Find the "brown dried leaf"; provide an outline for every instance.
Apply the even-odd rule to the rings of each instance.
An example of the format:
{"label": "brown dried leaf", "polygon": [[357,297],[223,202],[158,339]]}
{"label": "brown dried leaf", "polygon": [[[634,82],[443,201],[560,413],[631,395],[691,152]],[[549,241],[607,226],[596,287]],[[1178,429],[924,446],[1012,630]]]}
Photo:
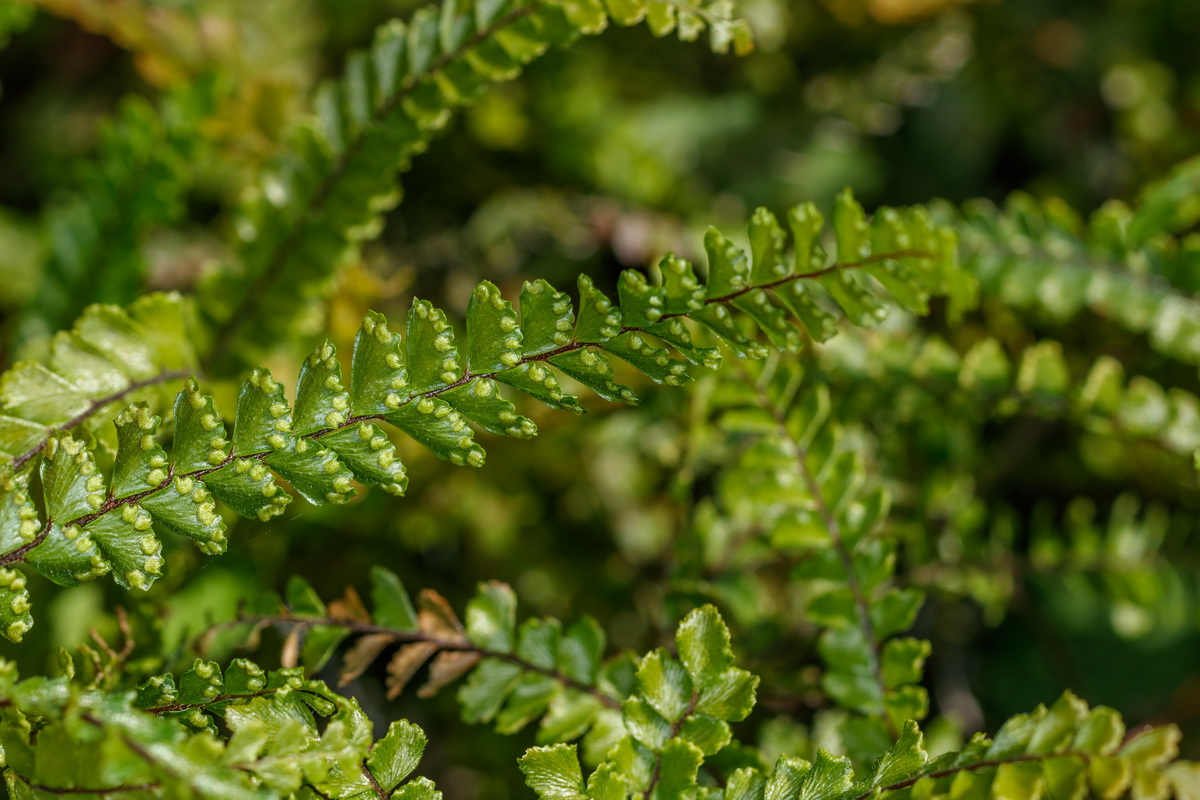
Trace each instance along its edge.
{"label": "brown dried leaf", "polygon": [[438,650],[437,646],[426,642],[416,642],[402,647],[397,651],[388,664],[387,695],[389,700],[398,697],[414,674],[426,660]]}
{"label": "brown dried leaf", "polygon": [[291,628],[284,641],[280,656],[281,666],[285,668],[293,668],[299,666],[300,662],[301,642],[301,626],[297,625]]}
{"label": "brown dried leaf", "polygon": [[371,616],[356,590],[351,586],[346,589],[342,598],[330,602],[328,606],[328,613],[331,618],[341,621],[371,623]]}
{"label": "brown dried leaf", "polygon": [[263,631],[270,627],[270,622],[265,621],[254,624],[251,630],[245,637],[245,647],[250,650],[255,650],[260,649]]}
{"label": "brown dried leaf", "polygon": [[418,596],[418,621],[420,633],[445,641],[465,643],[467,640],[462,626],[451,606],[440,594],[430,589],[423,589]]}
{"label": "brown dried leaf", "polygon": [[435,659],[430,666],[429,680],[417,691],[418,697],[425,698],[431,697],[441,688],[462,676],[479,662],[482,657],[479,653],[468,651],[442,651]]}
{"label": "brown dried leaf", "polygon": [[392,635],[376,633],[365,635],[357,639],[351,648],[346,652],[343,662],[343,668],[339,678],[339,687],[344,686],[362,675],[369,666],[378,658],[385,648],[397,640]]}

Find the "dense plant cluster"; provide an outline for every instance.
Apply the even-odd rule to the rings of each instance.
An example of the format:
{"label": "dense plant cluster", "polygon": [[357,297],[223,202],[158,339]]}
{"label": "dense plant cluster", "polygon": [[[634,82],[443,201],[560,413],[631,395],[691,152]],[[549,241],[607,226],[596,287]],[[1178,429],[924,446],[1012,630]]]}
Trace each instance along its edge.
{"label": "dense plant cluster", "polygon": [[[1156,61],[1108,64],[1102,82],[1134,179],[1076,194],[1089,215],[1054,197],[1051,172],[1002,200],[875,203],[865,136],[902,138],[899,119],[965,79],[973,19],[1022,14],[1022,3],[726,0],[447,0],[391,20],[380,2],[355,10],[270,0],[233,11],[213,0],[0,0],[0,48],[55,35],[116,43],[153,90],[122,99],[71,176],[30,158],[0,211],[6,310],[0,395],[0,762],[8,797],[318,798],[540,797],[544,800],[865,800],[869,798],[1200,798],[1189,684],[1200,651],[1194,533],[1200,514],[1200,160],[1168,134],[1195,112],[1154,81]],[[793,93],[792,31],[805,25],[879,47],[853,74],[830,71]],[[778,190],[732,141],[773,143],[803,134],[804,192]],[[1085,68],[1070,14],[1041,22],[1030,42],[1053,69]],[[1103,656],[1054,672],[1054,657],[1076,658],[1054,625],[1106,634]],[[676,100],[647,100],[637,84],[659,53],[679,70]],[[702,89],[741,69],[754,86],[722,107]],[[310,88],[321,43],[336,51],[337,76]],[[626,45],[584,41],[611,26],[645,29]],[[516,190],[478,146],[534,176]],[[970,80],[1022,83],[1019,63]],[[506,84],[528,68],[531,100]],[[703,171],[701,150],[730,151]],[[913,159],[941,170],[916,141]],[[414,201],[400,206],[402,172]]]}

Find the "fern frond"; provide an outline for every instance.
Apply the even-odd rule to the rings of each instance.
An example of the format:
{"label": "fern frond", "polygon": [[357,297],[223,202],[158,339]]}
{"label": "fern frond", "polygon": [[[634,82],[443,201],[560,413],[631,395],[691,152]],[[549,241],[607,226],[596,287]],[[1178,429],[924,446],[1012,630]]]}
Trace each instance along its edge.
{"label": "fern frond", "polygon": [[[1130,791],[1134,797],[1184,797],[1196,779],[1198,765],[1177,760],[1180,731],[1173,725],[1147,729],[1127,740],[1120,714],[1105,706],[1092,709],[1068,692],[1052,706],[1007,720],[993,740],[978,733],[964,749],[931,759],[925,751],[923,737],[915,722],[907,722],[895,744],[860,775],[856,775],[849,759],[820,749],[814,762],[783,755],[769,772],[748,766],[735,770],[725,783],[724,796],[760,800],[864,800],[891,797],[1029,798],[1034,797],[1123,797]],[[685,797],[699,789],[696,774],[703,759],[678,747],[668,775],[656,783],[659,794],[641,793],[645,785],[637,763],[618,756],[595,770],[586,784],[572,744],[530,749],[520,761],[527,783],[544,800],[622,800],[629,797]]]}
{"label": "fern frond", "polygon": [[325,84],[316,96],[317,119],[297,130],[291,152],[269,170],[239,213],[236,226],[240,240],[238,261],[201,287],[201,303],[218,330],[211,360],[267,342],[289,327],[303,300],[329,277],[347,247],[378,235],[384,212],[395,206],[401,196],[395,178],[447,123],[455,109],[473,102],[490,83],[510,80],[551,46],[565,44],[583,34],[600,33],[610,20],[626,26],[645,21],[658,36],[677,30],[682,39],[694,39],[707,24],[715,51],[750,48],[749,30],[744,21],[732,17],[732,3],[706,0],[504,0],[444,0],[440,7],[424,7],[406,26],[397,20],[380,28],[371,48],[348,58],[343,79]]}
{"label": "fern frond", "polygon": [[911,627],[925,598],[921,591],[893,586],[898,543],[877,531],[890,510],[890,493],[868,481],[863,444],[832,417],[829,388],[780,359],[772,359],[758,375],[747,369],[739,379],[726,381],[713,394],[720,429],[751,442],[741,446],[741,456],[717,478],[717,497],[725,514],[745,515],[752,507],[755,528],[764,531],[772,548],[796,561],[788,575],[805,584],[805,618],[823,628],[816,647],[826,663],[821,687],[837,705],[861,715],[843,725],[856,731],[845,739],[863,742],[872,757],[892,742],[906,719],[922,720],[928,709],[927,693],[919,685],[930,642],[897,636]]}
{"label": "fern frond", "polygon": [[[835,333],[838,305],[858,324],[874,324],[887,315],[883,295],[851,274],[860,269],[911,310],[924,311],[930,295],[952,293],[953,302],[968,302],[970,284],[956,263],[953,232],[933,226],[922,209],[879,211],[870,223],[848,192],[839,197],[832,230],[838,260],[829,258],[818,239],[824,228],[820,214],[810,205],[796,207],[789,216],[795,235],[794,258],[784,259],[785,236],[771,213],[760,209],[750,224],[751,255],[712,228],[704,238],[709,257],[708,283],[701,284],[689,262],[669,255],[662,263],[663,286],[653,287],[636,271],[626,271],[619,281],[619,307],[581,276],[577,318],[568,297],[542,281],[526,284],[518,314],[493,285],[485,282],[474,291],[468,308],[465,358],[444,312],[421,300],[414,300],[402,339],[379,314],[368,314],[356,339],[348,388],[332,345],[322,344],[302,365],[293,410],[281,385],[264,369],[255,370],[241,387],[231,436],[209,397],[191,379],[174,405],[175,440],[170,458],[155,441],[161,419],[138,405],[119,417],[113,482],[107,486],[85,444],[63,432],[49,439],[41,469],[46,519],[37,533],[6,531],[0,567],[25,562],[67,586],[111,572],[121,585],[148,588],[162,567],[154,526],[192,537],[205,553],[221,553],[225,547],[224,522],[215,511],[213,496],[240,515],[266,520],[282,512],[292,497],[274,481],[276,473],[312,503],[343,503],[353,494],[353,479],[401,495],[408,480],[391,443],[374,424],[385,421],[454,465],[482,466],[485,457],[467,421],[492,432],[526,439],[537,431],[499,391],[503,383],[554,407],[582,411],[577,399],[564,393],[553,371],[558,370],[607,400],[637,402],[634,391],[617,383],[606,355],[611,353],[660,384],[679,385],[689,379],[687,361],[673,359],[657,339],[695,363],[715,364],[716,350],[698,347],[683,320],[696,320],[742,355],[766,353],[747,327],[756,324],[775,346],[796,350],[805,341],[789,310],[814,340],[826,340]],[[6,478],[3,500],[28,514],[27,473]],[[46,372],[35,364],[17,375]],[[136,364],[157,363],[147,356]]]}
{"label": "fern frond", "polygon": [[1016,582],[1023,578],[1038,583],[1050,591],[1068,593],[1073,602],[1092,607],[1107,616],[1114,632],[1125,638],[1143,638],[1156,630],[1189,628],[1200,599],[1194,588],[1196,567],[1182,556],[1180,544],[1189,545],[1196,535],[1196,516],[1125,492],[1101,507],[1089,497],[1076,497],[1062,506],[1040,501],[1027,516],[1007,506],[988,508],[986,517],[976,509],[976,520],[952,520],[933,540],[907,542],[905,554],[912,582],[940,595],[970,596],[983,606],[990,621],[998,621],[1005,612]]}
{"label": "fern frond", "polygon": [[[593,776],[594,797],[676,797],[695,782],[697,771],[706,756],[714,755],[733,741],[729,723],[744,720],[754,706],[758,677],[734,665],[728,629],[714,606],[704,606],[689,613],[675,632],[675,655],[661,647],[640,659],[628,697],[622,705],[623,734],[608,751],[605,761]],[[519,762],[530,786],[542,797],[586,797],[574,744],[531,748]]]}
{"label": "fern frond", "polygon": [[420,728],[406,721],[392,722],[382,740],[373,741],[371,724],[355,700],[339,696],[319,681],[305,680],[293,669],[267,673],[252,662],[237,659],[223,672],[216,663],[199,661],[176,681],[170,674],[153,678],[136,693],[84,688],[69,675],[19,681],[12,663],[0,663],[0,724],[5,752],[4,777],[12,797],[49,797],[82,794],[100,796],[121,793],[256,800],[312,793],[325,798],[401,797],[428,800],[442,797],[428,779],[406,780],[419,762],[427,740]]}
{"label": "fern frond", "polygon": [[964,355],[959,384],[974,392],[1003,392],[1035,411],[1057,412],[1067,417],[1078,419],[1091,431],[1121,437],[1150,441],[1171,452],[1187,456],[1200,447],[1200,398],[1177,386],[1166,390],[1160,383],[1144,376],[1127,377],[1124,367],[1114,358],[1104,355],[1092,363],[1082,381],[1075,381],[1058,342],[1043,339],[1022,351],[1017,369],[1012,369],[1004,352],[994,340],[984,340]]}
{"label": "fern frond", "polygon": [[0,460],[11,461],[12,469],[19,474],[38,455],[54,431],[81,430],[85,439],[94,439],[108,452],[117,450],[111,424],[121,409],[138,400],[160,407],[164,390],[173,396],[172,387],[197,368],[196,333],[190,302],[176,294],[153,294],[142,297],[124,309],[110,305],[93,305],[78,319],[73,330],[56,334],[46,364],[30,361],[18,363],[0,376]]}
{"label": "fern frond", "polygon": [[1122,363],[1110,355],[1101,355],[1083,369],[1068,360],[1069,350],[1056,340],[1043,338],[1018,348],[991,337],[978,340],[961,353],[940,337],[890,331],[888,336],[867,335],[839,343],[845,347],[825,349],[817,360],[823,376],[845,388],[868,386],[882,398],[903,391],[909,402],[894,406],[900,419],[911,420],[952,406],[958,419],[981,422],[1024,414],[1050,420],[1065,420],[1091,433],[1129,442],[1144,442],[1188,460],[1200,446],[1200,398],[1180,386],[1167,387],[1145,375],[1130,375]]}
{"label": "fern frond", "polygon": [[388,666],[390,697],[400,692],[420,666],[432,658],[426,684],[417,694],[426,698],[453,680],[467,678],[458,695],[466,722],[494,722],[500,733],[514,733],[541,717],[538,742],[556,742],[581,738],[592,763],[600,763],[614,748],[641,762],[648,775],[680,752],[713,755],[732,741],[729,723],[743,720],[754,704],[757,677],[734,666],[729,631],[712,605],[697,609],[680,622],[676,635],[677,656],[660,648],[636,661],[625,653],[604,662],[605,634],[593,619],[582,619],[564,629],[557,619],[529,619],[516,626],[516,596],[505,583],[482,583],[467,607],[465,627],[442,597],[427,590],[421,594],[418,611],[395,575],[378,567],[372,571],[373,616],[353,594],[329,608],[301,581],[288,584],[288,605],[280,613],[250,616],[214,628],[210,634],[230,625],[292,625],[286,650],[301,653],[309,670],[318,670],[343,638],[353,633],[361,636],[347,652],[342,681],[355,679],[385,650],[400,643]]}
{"label": "fern frond", "polygon": [[1200,270],[1200,239],[1193,235],[1173,236],[1197,221],[1194,197],[1200,184],[1200,158],[1181,163],[1162,183],[1149,187],[1140,204],[1133,209],[1113,200],[1094,213],[1085,225],[1061,200],[1038,201],[1024,194],[1012,195],[1002,210],[983,200],[969,203],[963,216],[943,205],[935,214],[940,221],[959,220],[964,262],[978,274],[983,292],[1013,307],[1033,310],[1057,323],[1071,319],[1085,309],[1111,320],[1132,333],[1143,335],[1157,352],[1191,365],[1200,365]]}
{"label": "fern frond", "polygon": [[389,699],[399,696],[422,666],[429,663],[428,678],[416,694],[428,698],[455,681],[466,678],[458,694],[464,721],[493,724],[498,732],[512,734],[539,720],[538,742],[559,742],[587,734],[588,748],[602,754],[620,727],[620,707],[626,696],[631,659],[627,654],[604,659],[606,635],[594,619],[584,618],[565,627],[556,619],[528,619],[516,625],[516,595],[508,585],[494,581],[480,584],[466,608],[464,625],[447,601],[431,589],[422,590],[415,605],[398,577],[382,567],[372,568],[369,610],[351,589],[343,599],[326,605],[305,581],[294,577],[272,611],[247,615],[211,628],[199,641],[203,645],[228,628],[279,626],[289,629],[284,648],[286,659],[295,659],[309,675],[320,670],[347,638],[355,637],[342,660],[341,685],[354,681],[389,651],[387,689]]}

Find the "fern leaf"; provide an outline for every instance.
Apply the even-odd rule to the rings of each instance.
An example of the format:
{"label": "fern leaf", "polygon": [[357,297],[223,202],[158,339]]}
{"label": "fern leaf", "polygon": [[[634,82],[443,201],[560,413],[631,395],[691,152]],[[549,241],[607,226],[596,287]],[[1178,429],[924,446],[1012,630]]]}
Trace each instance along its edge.
{"label": "fern leaf", "polygon": [[1038,201],[1022,193],[1011,196],[1002,209],[981,201],[970,204],[962,216],[942,205],[935,213],[942,221],[959,220],[964,260],[979,277],[984,292],[1009,304],[1061,324],[1086,310],[1111,320],[1133,334],[1144,335],[1152,348],[1164,355],[1191,365],[1200,364],[1200,306],[1193,269],[1197,245],[1193,238],[1172,236],[1195,213],[1187,201],[1171,206],[1172,200],[1195,190],[1199,169],[1192,160],[1177,167],[1162,183],[1147,190],[1142,206],[1132,210],[1120,203],[1109,203],[1096,212],[1085,227],[1059,200]]}
{"label": "fern leaf", "polygon": [[[975,419],[1006,418],[1018,413],[1030,413],[1046,419],[1065,419],[1087,431],[1130,442],[1145,442],[1187,458],[1200,446],[1200,398],[1180,387],[1167,387],[1143,375],[1128,376],[1123,365],[1112,356],[1100,356],[1083,371],[1067,363],[1062,344],[1052,339],[1041,339],[1012,354],[997,339],[982,338],[961,354],[939,338],[893,332],[886,338],[868,338],[863,342],[872,363],[888,361],[886,354],[904,349],[909,355],[903,360],[892,359],[887,375],[876,384],[883,393],[895,392],[901,384],[927,397],[929,403],[954,403],[963,414]],[[822,369],[839,380],[858,372],[839,363],[837,358],[827,358]]]}
{"label": "fern leaf", "polygon": [[[886,490],[865,480],[864,447],[860,437],[850,446],[844,427],[831,417],[829,387],[774,359],[757,373],[747,367],[742,377],[714,394],[719,426],[740,442],[740,457],[718,477],[716,507],[734,523],[765,531],[771,547],[789,560],[792,578],[806,582],[806,617],[824,629],[816,646],[826,665],[822,680],[823,689],[836,704],[864,716],[855,724],[871,732],[868,741],[888,742],[906,719],[923,719],[928,703],[925,690],[918,686],[931,645],[926,641],[895,637],[911,627],[924,598],[918,591],[893,587],[897,543],[877,531],[891,504]],[[738,555],[718,546],[710,558],[725,565]]]}
{"label": "fern leaf", "polygon": [[[699,28],[709,27],[713,50],[747,52],[752,45],[747,24],[732,16],[732,3],[693,0],[668,4],[663,0],[626,0],[606,5],[598,0],[470,0],[445,0],[439,8],[422,8],[407,25],[394,21],[381,27],[370,50],[348,58],[343,77],[322,87],[315,97],[316,117],[295,132],[292,150],[262,176],[253,197],[239,212],[240,245],[236,265],[215,275],[201,290],[202,307],[218,328],[213,359],[267,340],[291,325],[292,313],[328,276],[347,248],[377,235],[382,226],[381,215],[400,200],[395,178],[447,123],[456,108],[473,102],[490,83],[510,80],[551,46],[602,31],[610,19],[627,26],[641,22],[652,7],[651,28],[660,36],[678,27],[681,38],[693,39]],[[269,296],[270,308],[260,305]]]}
{"label": "fern leaf", "polygon": [[361,636],[345,655],[342,680],[353,680],[390,647],[400,647],[388,664],[390,694],[398,694],[421,665],[432,658],[428,682],[419,694],[426,697],[457,678],[466,678],[458,693],[464,720],[475,723],[492,722],[501,733],[513,733],[540,718],[539,742],[556,742],[585,735],[589,750],[600,757],[618,744],[649,770],[669,770],[674,758],[715,754],[732,740],[728,723],[745,719],[753,705],[758,678],[734,666],[729,632],[715,608],[708,606],[689,613],[676,632],[678,659],[660,648],[635,663],[623,656],[602,662],[606,636],[594,621],[586,618],[563,629],[558,620],[516,620],[516,596],[507,585],[496,582],[482,583],[467,607],[464,625],[440,596],[427,591],[421,595],[418,614],[399,580],[385,569],[375,568],[371,575],[374,616],[332,617],[319,598],[289,590],[289,601],[274,615],[242,617],[236,624],[288,624],[305,642],[299,649],[309,670],[320,669],[331,650],[308,647],[308,639],[334,629]]}
{"label": "fern leaf", "polygon": [[[512,386],[554,406],[578,410],[577,400],[562,392],[551,366],[609,401],[638,402],[632,389],[617,383],[607,352],[659,382],[677,386],[689,379],[687,361],[674,359],[660,343],[680,342],[685,358],[711,364],[716,354],[696,346],[683,322],[692,318],[716,330],[741,353],[766,349],[742,330],[755,323],[780,345],[798,347],[800,333],[768,295],[797,282],[849,278],[850,270],[892,262],[917,266],[891,275],[895,292],[926,295],[945,289],[943,277],[958,274],[952,257],[938,250],[874,251],[868,235],[875,224],[888,227],[890,240],[932,246],[941,235],[920,213],[880,213],[868,224],[849,194],[843,194],[834,236],[857,262],[829,263],[810,273],[790,273],[777,256],[783,243],[775,233],[773,257],[759,244],[757,259],[773,259],[766,285],[753,285],[752,258],[719,232],[708,232],[710,283],[699,284],[690,265],[672,257],[663,260],[664,288],[653,290],[643,278],[621,278],[625,296],[634,306],[629,319],[585,278],[580,278],[580,313],[575,316],[566,297],[543,284],[527,284],[520,304],[535,332],[527,341],[514,310],[489,283],[479,286],[469,307],[465,359],[446,314],[426,301],[414,300],[403,337],[390,331],[383,317],[368,314],[355,341],[348,387],[331,345],[321,344],[301,366],[294,413],[282,386],[264,369],[254,370],[240,388],[232,434],[193,379],[176,398],[173,458],[155,445],[156,424],[148,406],[131,411],[118,424],[113,484],[96,474],[89,449],[72,437],[59,437],[49,464],[48,524],[38,538],[0,554],[0,566],[25,561],[67,583],[111,572],[122,585],[147,587],[162,567],[154,525],[192,538],[204,553],[224,551],[224,526],[211,501],[214,497],[240,515],[265,521],[283,512],[292,498],[275,475],[312,503],[344,503],[353,493],[355,479],[402,494],[406,476],[390,442],[374,426],[385,421],[439,456],[459,465],[482,466],[485,456],[467,420],[493,432],[528,438],[537,430],[499,391],[498,382]],[[174,343],[185,334],[177,299],[153,295],[126,314],[112,307],[98,307],[85,314],[70,341],[71,351],[100,353],[113,369],[92,372],[95,392],[125,383],[122,392],[92,401],[63,377],[37,364],[18,367],[0,379],[0,393],[12,410],[50,422],[70,413],[90,422],[100,406],[171,374],[155,370],[183,362]],[[869,296],[872,308],[884,309],[882,296],[853,281],[853,301],[843,283],[823,303],[838,302],[853,316]],[[797,258],[815,264],[816,211],[801,207],[791,218],[808,221],[798,229]],[[778,226],[767,211],[758,211],[752,224],[752,241]]]}
{"label": "fern leaf", "polygon": [[385,568],[375,567],[370,574],[373,611],[351,617],[333,615],[304,582],[294,579],[285,601],[278,602],[279,612],[266,617],[245,616],[235,624],[281,623],[291,626],[299,642],[299,660],[308,671],[319,670],[333,654],[333,647],[349,634],[359,637],[344,655],[342,682],[352,681],[389,650],[397,648],[388,663],[388,694],[398,696],[421,665],[430,662],[429,678],[418,694],[427,697],[459,678],[466,679],[458,694],[464,719],[477,723],[493,722],[502,733],[513,733],[540,719],[539,741],[553,741],[577,737],[597,724],[599,717],[621,705],[603,661],[605,635],[595,622],[586,618],[563,629],[556,620],[526,620],[517,626],[515,593],[507,585],[497,582],[481,583],[461,622],[443,598],[428,590],[420,594],[417,610],[400,580]]}
{"label": "fern leaf", "polygon": [[65,794],[149,793],[259,800],[309,790],[331,798],[360,798],[382,792],[388,796],[441,798],[430,780],[410,777],[420,762],[427,740],[419,727],[403,719],[391,723],[384,737],[374,742],[369,722],[354,700],[339,696],[319,681],[306,680],[295,670],[266,671],[244,659],[235,660],[223,671],[218,664],[197,659],[184,674],[151,676],[136,693],[99,690],[74,682],[70,676],[19,681],[11,664],[1,664],[0,692],[6,749],[5,778],[14,796],[54,796]]}
{"label": "fern leaf", "polygon": [[[1179,732],[1174,726],[1151,728],[1124,742],[1125,725],[1116,711],[1103,707],[1091,708],[1068,692],[1052,706],[1010,719],[992,740],[979,733],[964,749],[930,760],[916,722],[907,722],[895,744],[857,779],[850,760],[821,749],[813,762],[782,755],[769,773],[746,766],[729,775],[724,796],[756,800],[865,800],[870,797],[934,797],[955,796],[989,798],[1053,796],[1120,797],[1132,789],[1135,795],[1167,797],[1185,788],[1195,765],[1177,760]],[[614,760],[599,766],[586,784],[572,744],[529,749],[520,761],[528,785],[543,799],[624,797],[643,786],[644,765],[627,758],[627,751],[618,751]],[[697,788],[696,771],[703,757],[678,747],[668,767],[667,749],[653,774],[652,788],[660,788],[659,796],[677,796]]]}
{"label": "fern leaf", "polygon": [[[731,741],[729,723],[746,718],[754,704],[758,677],[732,665],[728,631],[715,608],[707,605],[690,613],[680,624],[675,635],[678,660],[661,648],[642,658],[636,674],[636,685],[621,707],[626,734],[611,751],[614,762],[596,770],[623,773],[626,790],[650,796],[675,796],[695,785],[696,773],[705,756],[715,754]],[[573,744],[531,748],[519,762],[529,785],[542,797],[588,797]]]}
{"label": "fern leaf", "polygon": [[142,400],[159,405],[165,391],[195,368],[194,334],[188,303],[177,294],[154,294],[138,299],[125,310],[112,306],[94,306],[85,311],[72,331],[59,333],[53,341],[48,363],[20,362],[0,377],[0,458],[10,459],[18,472],[31,463],[54,431],[80,428],[89,436],[96,436],[105,450],[114,451],[118,445],[110,426],[116,416],[131,402]]}

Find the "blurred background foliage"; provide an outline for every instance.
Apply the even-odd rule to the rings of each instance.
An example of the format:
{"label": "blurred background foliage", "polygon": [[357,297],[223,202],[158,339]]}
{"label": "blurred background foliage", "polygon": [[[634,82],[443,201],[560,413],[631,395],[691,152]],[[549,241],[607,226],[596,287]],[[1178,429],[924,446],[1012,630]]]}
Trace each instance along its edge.
{"label": "blurred background foliage", "polygon": [[[383,235],[341,272],[317,318],[344,354],[367,308],[398,318],[415,292],[461,314],[474,283],[487,278],[513,297],[526,277],[569,287],[581,271],[611,289],[621,267],[643,267],[667,249],[693,256],[705,224],[735,229],[754,207],[825,201],[848,184],[867,206],[983,197],[998,201],[1017,188],[1090,212],[1108,198],[1133,199],[1138,188],[1196,149],[1200,131],[1200,4],[1160,0],[745,0],[741,9],[757,29],[758,51],[738,61],[634,30],[614,31],[538,61],[519,82],[494,89],[416,160]],[[1096,433],[1032,405],[989,407],[948,391],[910,389],[890,379],[885,346],[938,332],[937,318],[920,328],[900,320],[877,332],[848,332],[800,359],[831,386],[835,416],[875,437],[867,462],[896,498],[892,523],[903,535],[900,576],[931,593],[915,633],[934,642],[927,683],[945,744],[1071,689],[1138,722],[1177,722],[1200,751],[1200,572],[1195,541],[1200,514],[1195,473],[1155,448]],[[720,374],[683,391],[648,391],[636,412],[591,405],[588,423],[528,407],[543,433],[532,446],[491,438],[486,469],[454,470],[413,446],[402,452],[413,480],[406,500],[369,492],[350,510],[297,505],[274,523],[237,522],[227,556],[211,561],[180,547],[149,598],[170,642],[234,613],[239,602],[301,573],[330,597],[382,562],[414,588],[434,587],[459,608],[481,578],[513,583],[528,614],[596,615],[616,646],[642,651],[665,641],[689,603],[714,598],[728,611],[742,661],[770,687],[750,725],[780,750],[803,751],[830,733],[810,726],[821,700],[812,625],[779,610],[798,606],[785,550],[764,537],[764,521],[738,504],[763,476],[737,472],[744,443],[710,424]],[[4,313],[4,365],[36,353],[90,301],[126,303],[148,288],[190,289],[226,246],[231,203],[277,146],[284,123],[307,108],[316,81],[341,69],[347,50],[367,44],[376,25],[419,7],[413,0],[1,0],[0,17],[0,313]],[[511,762],[532,742],[532,732],[503,739],[458,722],[452,698],[383,700],[381,676],[370,672],[352,686],[375,719],[413,718],[431,734],[426,770],[451,797],[526,797]],[[990,303],[948,345],[961,353],[988,331],[1017,351],[1044,335],[1064,341],[1074,364],[1116,352],[1130,373],[1159,374],[1170,367],[1142,342],[1089,313],[1064,324]],[[56,593],[30,576],[35,602],[51,610],[20,647],[2,648],[31,673],[30,654],[83,641],[89,628],[113,630],[112,609],[133,599],[103,582]],[[105,167],[134,135],[157,143],[132,186]],[[1177,386],[1200,391],[1194,368],[1172,376]],[[291,353],[268,366],[286,376],[298,361]]]}

